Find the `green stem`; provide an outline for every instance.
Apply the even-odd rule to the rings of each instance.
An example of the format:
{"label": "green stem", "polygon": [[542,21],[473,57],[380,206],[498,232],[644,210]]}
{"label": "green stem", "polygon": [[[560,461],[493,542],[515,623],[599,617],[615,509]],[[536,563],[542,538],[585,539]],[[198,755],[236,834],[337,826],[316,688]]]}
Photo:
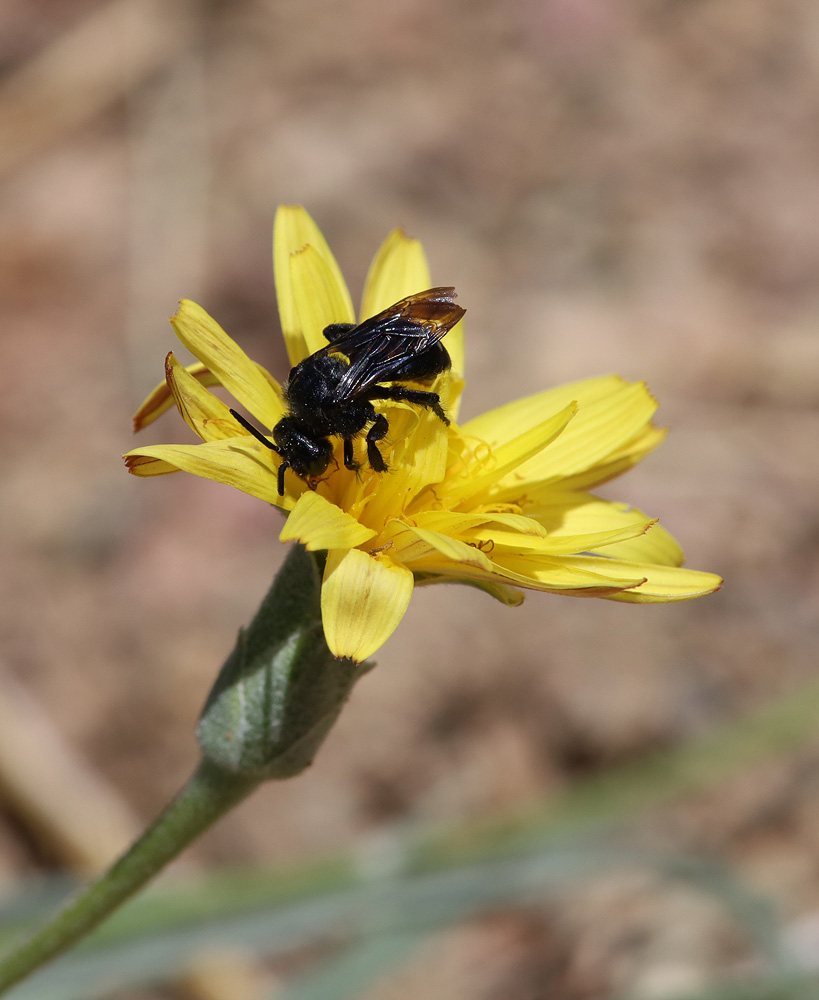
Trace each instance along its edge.
{"label": "green stem", "polygon": [[32,937],[0,962],[0,992],[4,992],[46,962],[64,951],[95,928],[108,916],[145,884],[197,837],[256,788],[261,779],[231,774],[204,760],[185,786],[127,852],[108,871],[71,901]]}
{"label": "green stem", "polygon": [[372,665],[334,657],[327,646],[322,627],[320,604],[321,580],[316,558],[301,546],[293,547],[249,626],[239,632],[237,643],[225,662],[208,697],[196,731],[203,758],[193,777],[136,843],[99,880],[79,895],[28,941],[0,962],[0,993],[87,935],[203,832],[265,780],[289,778],[304,772],[335,722],[357,679]]}

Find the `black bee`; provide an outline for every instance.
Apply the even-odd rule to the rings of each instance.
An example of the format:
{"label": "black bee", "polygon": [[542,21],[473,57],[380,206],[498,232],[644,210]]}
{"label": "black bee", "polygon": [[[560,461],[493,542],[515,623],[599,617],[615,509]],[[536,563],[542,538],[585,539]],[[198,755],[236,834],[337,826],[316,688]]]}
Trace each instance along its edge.
{"label": "black bee", "polygon": [[372,400],[403,401],[430,409],[445,425],[449,423],[437,393],[406,387],[398,383],[427,382],[450,368],[450,358],[441,340],[466,312],[456,304],[454,287],[436,287],[404,298],[377,315],[357,325],[348,323],[330,324],[323,332],[330,344],[303,360],[292,369],[283,391],[289,412],[273,427],[272,442],[234,410],[229,411],[246,430],[281,457],[278,473],[278,493],[284,496],[284,478],[287,467],[309,482],[322,475],[332,460],[333,450],[330,436],[342,437],[344,467],[353,470],[358,468],[353,452],[353,439],[367,427],[366,442],[368,461],[376,473],[388,470],[377,444],[390,430],[386,417],[374,409]]}

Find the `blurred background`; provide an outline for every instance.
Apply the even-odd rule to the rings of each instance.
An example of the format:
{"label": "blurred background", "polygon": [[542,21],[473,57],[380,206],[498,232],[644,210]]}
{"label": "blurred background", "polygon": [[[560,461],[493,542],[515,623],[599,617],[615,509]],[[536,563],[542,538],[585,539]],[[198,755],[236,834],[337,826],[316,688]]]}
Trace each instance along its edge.
{"label": "blurred background", "polygon": [[[466,416],[557,383],[612,371],[649,382],[671,435],[655,455],[601,492],[656,515],[684,544],[690,566],[724,574],[724,591],[692,604],[643,607],[533,595],[512,611],[465,587],[422,590],[305,777],[262,789],[188,852],[177,876],[238,864],[283,865],[348,851],[364,859],[409,831],[470,824],[557,800],[661,754],[664,760],[789,697],[819,711],[815,688],[819,527],[819,8],[809,0],[468,0],[160,2],[156,0],[7,0],[0,13],[0,268],[2,601],[0,605],[0,890],[50,869],[99,869],[178,788],[198,759],[192,728],[217,669],[281,563],[280,514],[233,490],[182,474],[145,482],[127,476],[119,455],[134,446],[129,420],[176,342],[167,320],[181,296],[198,300],[256,360],[285,377],[269,256],[275,205],[302,202],[324,230],[357,300],[372,253],[394,225],[423,240],[436,284],[455,284],[468,311]],[[520,1000],[678,997],[756,966],[746,935],[705,891],[633,867],[597,875],[556,896],[499,903],[432,934],[360,995]],[[819,742],[811,742],[813,710],[788,747],[744,746],[748,762],[698,784],[632,815],[622,844],[715,861],[775,906],[786,934],[803,936],[819,906]],[[272,996],[316,959],[312,950],[247,966],[240,948],[234,978],[220,995],[217,975],[117,992],[116,997]],[[190,439],[171,413],[141,435],[141,443]]]}

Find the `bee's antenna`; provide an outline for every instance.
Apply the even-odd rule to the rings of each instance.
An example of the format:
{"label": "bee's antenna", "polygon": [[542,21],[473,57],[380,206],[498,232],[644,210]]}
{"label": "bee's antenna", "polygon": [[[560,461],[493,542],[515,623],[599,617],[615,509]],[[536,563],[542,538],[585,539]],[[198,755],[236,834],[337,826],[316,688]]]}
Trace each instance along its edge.
{"label": "bee's antenna", "polygon": [[266,437],[243,416],[233,409],[228,410],[241,426],[245,429],[261,443],[274,452],[280,455],[280,449]]}

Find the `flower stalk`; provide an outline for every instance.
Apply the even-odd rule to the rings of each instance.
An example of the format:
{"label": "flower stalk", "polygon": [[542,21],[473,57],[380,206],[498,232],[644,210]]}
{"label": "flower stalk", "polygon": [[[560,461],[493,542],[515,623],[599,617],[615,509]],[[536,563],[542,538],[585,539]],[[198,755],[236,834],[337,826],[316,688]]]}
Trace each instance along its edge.
{"label": "flower stalk", "polygon": [[4,992],[54,957],[67,950],[93,930],[157,874],[170,861],[218,819],[245,798],[259,783],[260,779],[240,778],[220,770],[205,759],[184,787],[129,850],[112,865],[99,879],[79,894],[27,941],[0,961],[0,993]]}
{"label": "flower stalk", "polygon": [[308,767],[342,708],[355,682],[371,665],[336,659],[327,648],[321,623],[320,602],[321,576],[317,558],[296,544],[292,549],[249,627],[242,630],[206,702],[197,731],[203,758],[191,778],[136,842],[98,880],[84,890],[28,940],[0,961],[0,994],[86,936],[149,881],[194,840],[266,780],[292,777]]}

